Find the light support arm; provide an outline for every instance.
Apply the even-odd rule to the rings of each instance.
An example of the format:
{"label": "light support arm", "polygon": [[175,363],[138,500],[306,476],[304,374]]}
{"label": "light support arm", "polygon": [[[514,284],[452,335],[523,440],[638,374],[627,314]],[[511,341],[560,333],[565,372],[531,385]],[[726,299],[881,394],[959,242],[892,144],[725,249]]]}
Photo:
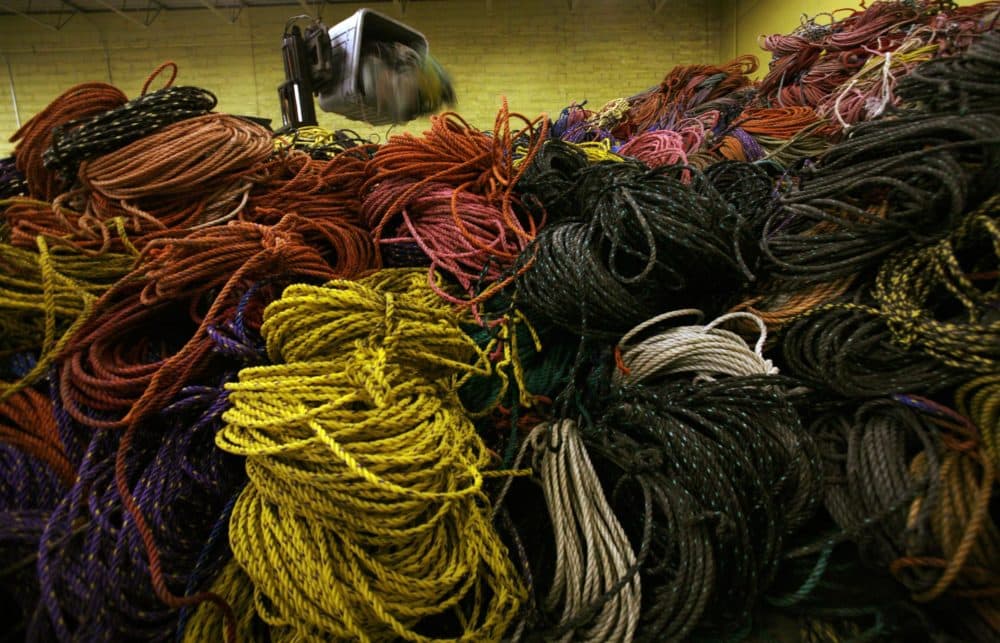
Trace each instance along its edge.
{"label": "light support arm", "polygon": [[115,6],[106,0],[93,0],[99,5],[109,10],[132,23],[144,28],[149,27],[146,23],[129,14]]}

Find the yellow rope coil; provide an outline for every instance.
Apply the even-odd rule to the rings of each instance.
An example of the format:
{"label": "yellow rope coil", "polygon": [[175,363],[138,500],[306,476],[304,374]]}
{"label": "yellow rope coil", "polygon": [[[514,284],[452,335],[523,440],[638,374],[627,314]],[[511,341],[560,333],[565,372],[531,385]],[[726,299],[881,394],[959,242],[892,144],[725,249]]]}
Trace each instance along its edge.
{"label": "yellow rope coil", "polygon": [[956,393],[957,409],[961,414],[971,419],[979,429],[984,451],[993,462],[993,467],[1000,470],[1000,374],[993,374],[979,377],[968,382],[958,389]]}
{"label": "yellow rope coil", "polygon": [[296,145],[307,148],[337,144],[336,132],[317,126],[308,126],[299,128],[293,133],[276,136],[273,140],[275,150],[279,151],[290,148]]}
{"label": "yellow rope coil", "polygon": [[352,639],[377,642],[398,637],[413,641],[432,641],[423,620],[435,616],[433,634],[448,640],[481,641],[501,639],[527,594],[491,521],[491,509],[482,488],[483,472],[491,457],[457,399],[458,380],[484,368],[485,356],[459,327],[456,313],[431,290],[424,270],[384,270],[357,282],[335,280],[321,287],[294,284],[266,310],[262,331],[273,365],[243,369],[237,383],[229,385],[231,404],[216,443],[226,451],[246,456],[250,483],[238,499],[229,527],[233,554],[255,585],[255,606],[277,640]]}
{"label": "yellow rope coil", "polygon": [[[987,272],[996,270],[1000,260],[1000,195],[994,195],[973,212],[946,238],[934,244],[898,253],[885,261],[879,271],[873,293],[897,343],[908,348],[912,346],[955,368],[986,374],[996,373],[1000,359],[1000,321],[990,314],[1000,299],[995,288],[981,289],[959,260],[962,251],[982,243],[984,247],[976,269]],[[930,303],[940,294],[946,294],[960,312],[941,319]]]}
{"label": "yellow rope coil", "polygon": [[611,151],[611,143],[609,139],[600,139],[602,140],[584,142],[575,144],[586,156],[591,163],[595,163],[605,161],[611,161],[620,162],[625,159]]}
{"label": "yellow rope coil", "polygon": [[[621,162],[625,159],[623,157],[611,151],[611,141],[608,139],[603,139],[596,141],[589,141],[578,143],[566,143],[582,151],[590,163],[594,163],[606,161]],[[526,157],[529,148],[525,145],[518,145],[515,151],[514,167],[519,168]]]}
{"label": "yellow rope coil", "polygon": [[0,355],[25,351],[39,351],[39,359],[30,372],[15,382],[0,382],[0,401],[43,377],[55,356],[87,318],[97,297],[132,268],[135,259],[128,255],[108,253],[94,257],[80,254],[64,248],[52,252],[43,236],[36,239],[38,251],[34,252],[0,242]]}

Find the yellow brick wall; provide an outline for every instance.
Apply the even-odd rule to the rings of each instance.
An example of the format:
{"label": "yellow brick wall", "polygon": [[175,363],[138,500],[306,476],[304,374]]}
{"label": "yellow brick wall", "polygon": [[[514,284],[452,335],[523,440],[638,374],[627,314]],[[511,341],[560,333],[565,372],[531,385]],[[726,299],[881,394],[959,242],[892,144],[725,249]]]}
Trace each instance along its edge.
{"label": "yellow brick wall", "polygon": [[[716,62],[721,51],[719,25],[721,0],[670,0],[655,14],[648,0],[575,0],[572,11],[567,0],[429,0],[409,3],[404,16],[389,2],[366,5],[409,23],[428,37],[432,52],[452,75],[459,101],[457,111],[477,127],[491,128],[502,95],[507,96],[512,110],[533,117],[544,112],[554,115],[571,101],[587,99],[592,107],[655,85],[674,64]],[[177,83],[203,86],[217,94],[221,111],[272,118],[275,128],[281,125],[276,88],[283,79],[280,40],[286,19],[302,11],[300,6],[243,9],[234,25],[205,10],[164,12],[146,29],[114,14],[75,15],[60,31],[49,30],[19,16],[0,15],[0,155],[13,149],[5,140],[17,129],[9,87],[12,78],[21,123],[47,105],[55,96],[76,83],[93,80],[110,81],[134,98],[151,70],[166,59],[177,61],[181,70]],[[364,136],[376,134],[384,139],[389,128],[379,129],[320,112],[320,124],[328,128],[350,127]],[[326,4],[321,15],[329,26],[350,15],[363,4]],[[429,122],[420,120],[391,131],[423,131]]]}

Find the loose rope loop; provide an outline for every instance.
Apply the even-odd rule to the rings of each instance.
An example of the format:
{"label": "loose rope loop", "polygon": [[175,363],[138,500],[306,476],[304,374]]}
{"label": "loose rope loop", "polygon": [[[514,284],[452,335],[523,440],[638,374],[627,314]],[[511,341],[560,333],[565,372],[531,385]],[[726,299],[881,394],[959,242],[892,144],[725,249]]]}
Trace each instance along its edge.
{"label": "loose rope loop", "polygon": [[140,92],[140,96],[145,96],[151,84],[164,70],[169,69],[171,74],[165,83],[163,89],[169,88],[173,83],[176,78],[178,71],[178,65],[173,61],[165,61],[155,68],[150,74],[145,81]]}
{"label": "loose rope loop", "polygon": [[[673,319],[693,316],[700,320],[703,314],[694,308],[665,313],[640,324],[627,333],[619,342],[615,352],[620,356],[621,364],[614,377],[618,384],[626,380],[636,383],[683,372],[694,372],[697,380],[711,381],[717,375],[741,376],[777,374],[778,370],[771,361],[763,357],[763,348],[768,334],[763,320],[749,313],[728,313],[703,326],[677,326],[668,328],[630,346],[630,340],[650,328]],[[739,334],[717,327],[732,320],[748,320],[757,326],[760,335],[752,350]]]}

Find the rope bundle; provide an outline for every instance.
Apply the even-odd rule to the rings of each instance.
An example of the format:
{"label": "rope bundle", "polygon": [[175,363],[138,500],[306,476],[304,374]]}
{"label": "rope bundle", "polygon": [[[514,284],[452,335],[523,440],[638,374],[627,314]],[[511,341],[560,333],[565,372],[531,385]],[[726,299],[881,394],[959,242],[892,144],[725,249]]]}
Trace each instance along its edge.
{"label": "rope bundle", "polygon": [[[738,605],[768,584],[784,532],[797,528],[811,515],[818,478],[807,438],[777,379],[763,375],[774,370],[760,359],[761,339],[756,352],[734,334],[715,327],[733,317],[719,318],[707,327],[670,327],[631,346],[631,338],[694,311],[676,311],[638,326],[623,339],[617,384],[591,429],[566,420],[536,426],[522,445],[522,455],[531,447],[542,484],[555,540],[555,569],[537,562],[529,577],[555,573],[542,616],[546,639],[620,640],[623,627],[633,628],[637,639],[684,640],[705,621],[721,628],[726,618],[740,619]],[[718,344],[722,352],[714,353],[703,343],[686,341],[690,334]],[[752,498],[755,510],[748,514],[743,503]],[[737,360],[713,358],[728,351]],[[767,447],[782,444],[778,458]],[[681,372],[698,376],[692,384]],[[596,472],[602,485],[594,486]],[[772,511],[781,503],[784,512]]]}
{"label": "rope bundle", "polygon": [[[212,361],[154,416],[146,419],[142,432],[122,434],[112,428],[99,428],[90,434],[78,475],[71,489],[47,521],[39,549],[39,573],[45,597],[30,631],[35,638],[89,637],[113,632],[120,636],[166,638],[176,629],[177,609],[185,604],[211,600],[220,603],[218,596],[196,592],[200,582],[213,577],[225,560],[225,551],[213,546],[213,535],[229,516],[225,508],[243,482],[242,464],[211,447],[213,437],[221,425],[220,416],[227,405],[225,392],[220,385],[232,379],[238,366],[256,363],[262,358],[252,329],[253,299],[261,290],[252,287],[241,297],[230,319],[209,330],[214,351]],[[70,418],[60,408],[56,415],[69,432],[73,430]],[[94,587],[108,587],[113,599],[94,591]]]}
{"label": "rope bundle", "polygon": [[[996,270],[1000,265],[1000,223],[997,219],[1000,198],[994,197],[974,213],[945,240],[918,250],[901,253],[885,262],[877,277],[874,293],[898,342],[903,346],[918,345],[929,354],[954,367],[984,373],[995,373],[1000,355],[1000,321],[990,320],[989,309],[995,306],[1000,294],[996,286]],[[965,312],[962,317],[940,314],[951,301],[957,302]],[[994,276],[985,278],[986,284],[993,282],[993,288],[981,289],[975,281],[976,274],[990,274],[991,270]],[[964,266],[959,258],[976,257],[976,264]],[[947,299],[940,299],[940,288],[948,293]]]}
{"label": "rope bundle", "polygon": [[[226,220],[243,207],[250,184],[247,175],[258,164],[268,158],[272,151],[269,132],[260,126],[229,115],[208,114],[171,125],[109,154],[81,163],[79,173],[80,181],[88,192],[87,213],[102,221],[118,216],[125,217],[140,234],[170,227],[195,227]],[[197,156],[191,155],[192,148],[202,152]],[[230,179],[219,184],[222,177]]]}
{"label": "rope bundle", "polygon": [[[339,274],[311,247],[304,245],[293,229],[297,218],[290,217],[272,228],[235,222],[223,227],[196,232],[167,246],[161,253],[155,244],[149,245],[150,260],[139,266],[148,276],[122,280],[98,304],[102,319],[120,319],[118,327],[98,324],[83,327],[69,347],[59,375],[59,393],[66,415],[82,425],[103,431],[125,430],[113,454],[114,489],[108,490],[110,501],[123,504],[142,536],[157,599],[174,609],[208,600],[224,606],[219,597],[199,592],[180,598],[163,577],[155,525],[150,528],[146,516],[149,511],[129,478],[128,464],[134,444],[142,442],[140,428],[209,368],[212,330],[230,315],[245,281],[297,279],[325,279]],[[147,319],[175,318],[175,328],[165,341],[148,335]],[[206,265],[204,252],[215,253],[221,244],[229,254]],[[198,311],[199,304],[214,293],[207,312]],[[49,613],[58,625],[58,606],[49,606]],[[231,243],[246,237],[249,231],[251,239],[243,243]],[[235,636],[231,617],[227,634]]]}
{"label": "rope bundle", "polygon": [[101,114],[127,103],[127,96],[117,88],[105,83],[83,83],[70,88],[51,102],[47,107],[27,121],[11,138],[11,142],[16,143],[15,154],[17,169],[25,176],[31,196],[48,201],[56,197],[66,187],[58,173],[45,167],[43,159],[45,152],[51,144],[55,128],[69,122]]}
{"label": "rope bundle", "polygon": [[0,342],[0,355],[10,355],[37,350],[38,357],[34,366],[14,382],[0,382],[0,401],[24,387],[34,384],[45,375],[55,356],[90,314],[98,296],[129,271],[133,263],[132,257],[124,255],[106,254],[98,258],[51,252],[44,238],[38,237],[36,253],[5,244],[0,245],[0,311],[10,311],[0,319],[3,338]]}
{"label": "rope bundle", "polygon": [[[989,191],[987,176],[992,176],[1000,165],[1000,117],[985,114],[965,117],[916,115],[889,121],[875,121],[858,127],[852,138],[829,149],[814,172],[806,174],[799,189],[791,191],[782,198],[782,208],[773,214],[765,227],[762,248],[775,274],[785,280],[813,283],[826,282],[870,269],[888,254],[911,241],[924,242],[939,238],[962,221],[962,215]],[[881,197],[873,201],[873,192]]]}
{"label": "rope bundle", "polygon": [[874,2],[868,9],[854,11],[848,16],[827,27],[804,19],[798,32],[788,36],[772,36],[763,40],[762,47],[774,54],[769,73],[762,81],[759,90],[767,99],[781,106],[801,105],[815,107],[827,97],[833,95],[863,68],[870,56],[897,51],[915,26],[930,23],[935,13],[932,5],[890,1]]}
{"label": "rope bundle", "polygon": [[817,111],[846,130],[858,123],[881,115],[900,102],[897,78],[904,75],[904,83],[915,71],[914,67],[923,62],[931,60],[937,52],[937,44],[926,44],[924,39],[916,35],[912,35],[894,51],[875,54],[867,60],[858,72],[830,95],[819,103]]}
{"label": "rope bundle", "polygon": [[389,179],[379,184],[379,189],[364,201],[364,213],[371,227],[377,227],[385,206],[403,192],[410,192],[407,207],[399,214],[400,224],[393,235],[385,235],[379,240],[383,247],[416,247],[429,259],[430,270],[443,272],[455,278],[465,292],[473,293],[482,280],[496,281],[513,258],[518,257],[526,242],[504,224],[502,212],[485,198],[470,192],[456,192],[454,187],[443,183],[427,183],[414,193],[407,180]]}
{"label": "rope bundle", "polygon": [[928,414],[931,422],[940,428],[944,447],[937,469],[925,454],[918,454],[911,464],[911,469],[917,476],[937,474],[940,493],[915,498],[908,513],[908,529],[922,516],[930,511],[930,530],[934,545],[911,544],[906,556],[896,559],[890,566],[890,571],[912,590],[914,600],[920,603],[934,600],[946,593],[970,599],[969,605],[981,618],[986,631],[995,630],[1000,606],[997,597],[997,579],[993,572],[997,567],[1000,529],[989,508],[996,481],[996,472],[992,459],[985,455],[978,427],[971,421],[948,408],[929,400],[905,396],[902,401]]}
{"label": "rope bundle", "polygon": [[0,403],[0,518],[0,594],[7,602],[6,625],[10,633],[25,630],[38,602],[39,582],[34,566],[34,554],[49,515],[76,476],[76,469],[65,453],[49,400],[37,391],[28,388],[8,397]]}
{"label": "rope bundle", "polygon": [[[940,439],[934,426],[924,416],[893,400],[878,397],[859,406],[852,415],[843,409],[820,416],[811,426],[823,462],[825,485],[824,500],[828,511],[843,531],[856,534],[862,559],[869,564],[886,567],[917,542],[926,543],[930,535],[928,507],[940,497],[939,470]],[[907,519],[909,504],[919,495],[927,499],[920,513]],[[913,471],[909,463],[919,456],[926,462],[921,472]]]}
{"label": "rope bundle", "polygon": [[961,414],[973,421],[978,428],[984,449],[989,457],[993,459],[995,465],[1000,455],[1000,403],[997,396],[1000,376],[996,375],[987,375],[976,378],[965,383],[956,393],[956,407]]}
{"label": "rope bundle", "polygon": [[816,308],[802,315],[785,330],[782,345],[784,359],[792,373],[806,383],[824,388],[846,397],[867,397],[906,392],[935,392],[957,385],[961,375],[931,356],[906,350],[895,342],[890,328],[876,311],[844,305],[831,304]]}
{"label": "rope bundle", "polygon": [[699,65],[677,66],[666,75],[659,85],[629,100],[628,109],[613,129],[617,137],[626,138],[649,130],[672,126],[698,107],[749,85],[749,75],[755,72],[758,66],[757,59],[752,56],[741,56],[722,65]]}
{"label": "rope bundle", "polygon": [[277,156],[251,189],[246,206],[240,213],[240,219],[272,225],[289,211],[311,220],[339,221],[361,225],[361,209],[360,188],[370,155],[368,147],[345,151],[329,158],[315,159],[296,149]]}
{"label": "rope bundle", "polygon": [[[196,421],[185,420],[161,431],[156,440],[136,440],[129,450],[128,476],[132,494],[148,519],[139,525],[128,517],[116,483],[116,450],[120,448],[119,435],[109,430],[99,430],[89,444],[75,484],[47,521],[39,546],[39,577],[41,581],[43,611],[37,614],[29,633],[36,640],[87,638],[112,635],[120,637],[165,638],[174,631],[177,605],[166,604],[153,589],[158,585],[181,594],[188,576],[195,569],[204,539],[223,504],[242,477],[222,453],[210,448],[212,426],[204,415]],[[168,562],[159,570],[148,562],[145,538],[155,538],[159,544],[158,555]],[[212,577],[219,561],[203,563]]]}
{"label": "rope bundle", "polygon": [[[75,467],[68,458],[61,440],[58,427],[52,414],[51,402],[35,390],[27,389],[8,397],[0,406],[0,417],[4,421],[0,426],[0,434],[5,444],[13,446],[44,463],[64,486],[72,484],[76,474]],[[15,480],[5,480],[5,482],[16,484]]]}
{"label": "rope bundle", "polygon": [[687,155],[701,147],[703,133],[696,128],[690,127],[681,132],[677,132],[673,130],[658,130],[642,133],[632,138],[617,150],[620,155],[633,157],[641,161],[651,168],[667,165],[682,164],[687,164],[688,160]]}
{"label": "rope bundle", "polygon": [[808,440],[783,392],[766,378],[739,376],[700,385],[674,380],[654,387],[634,388],[623,392],[608,405],[598,425],[598,435],[587,443],[593,456],[613,467],[611,502],[627,531],[641,538],[637,556],[642,561],[643,615],[638,636],[663,640],[684,640],[702,623],[725,631],[745,619],[757,596],[771,583],[784,535],[810,516],[815,473],[809,459]]}
{"label": "rope bundle", "polygon": [[[421,137],[406,134],[392,137],[386,145],[379,149],[369,163],[368,177],[362,186],[365,214],[378,247],[416,244],[432,260],[428,282],[434,284],[433,272],[439,270],[456,278],[473,302],[487,298],[507,281],[503,281],[487,293],[475,294],[474,279],[488,270],[495,277],[498,271],[511,265],[525,245],[535,236],[539,222],[521,213],[513,193],[514,186],[546,137],[548,124],[509,113],[505,104],[497,116],[492,136],[476,131],[455,114],[432,117],[431,129]],[[521,139],[528,140],[528,149],[516,169],[511,149]],[[520,121],[524,125],[515,132],[511,124]]]}
{"label": "rope bundle", "polygon": [[586,153],[582,147],[554,138],[545,141],[531,160],[523,163],[524,170],[518,183],[518,188],[525,205],[533,210],[539,219],[543,218],[550,223],[558,221],[577,212],[579,206],[572,198],[578,177],[576,173],[588,166],[589,160]]}
{"label": "rope bundle", "polygon": [[[368,156],[365,150],[352,149],[330,159],[316,160],[297,152],[282,156],[269,167],[265,176],[256,182],[249,195],[246,206],[238,215],[239,220],[288,229],[293,227],[307,245],[318,250],[326,261],[342,274],[357,274],[377,265],[377,254],[362,218],[359,191]],[[288,216],[289,222],[281,223]]]}
{"label": "rope bundle", "polygon": [[77,252],[93,255],[100,255],[111,252],[120,253],[137,253],[135,246],[131,244],[130,235],[122,218],[113,219],[107,224],[97,221],[77,210],[67,206],[60,197],[60,203],[50,203],[29,198],[12,198],[0,215],[9,231],[10,244],[27,249],[37,248],[37,237],[43,236],[51,246],[66,246]]}
{"label": "rope bundle", "polygon": [[99,253],[124,250],[134,252],[152,239],[168,236],[175,230],[193,230],[227,221],[237,216],[246,204],[255,173],[271,153],[270,135],[265,129],[248,121],[225,115],[209,114],[170,125],[113,152],[80,164],[79,179],[83,187],[59,194],[51,205],[20,199],[3,214],[12,229],[12,240],[23,247],[33,247],[35,236],[40,234],[79,249]]}
{"label": "rope bundle", "polygon": [[319,127],[302,127],[294,131],[276,136],[275,141],[276,149],[292,149],[304,151],[317,160],[329,160],[347,150],[360,147],[364,150],[373,142],[362,138],[356,133],[350,130],[342,130],[332,131]]}
{"label": "rope bundle", "polygon": [[[274,227],[238,222],[198,231],[183,239],[163,240],[148,247],[145,260],[104,295],[97,304],[94,319],[80,328],[66,349],[60,372],[60,392],[67,413],[76,421],[96,429],[135,426],[141,418],[177,394],[187,378],[199,370],[212,349],[207,330],[223,321],[247,283],[267,279],[325,280],[340,274],[313,248],[304,244],[295,229],[298,219],[292,215]],[[152,332],[151,319],[170,320],[170,333]],[[346,261],[341,267],[348,272],[360,267]],[[203,307],[207,299],[212,304],[206,311]]]}
{"label": "rope bundle", "polygon": [[24,196],[27,192],[27,184],[22,174],[18,169],[16,165],[16,159],[12,157],[0,159],[0,199],[5,199],[15,196]]}
{"label": "rope bundle", "polygon": [[822,118],[812,109],[807,107],[765,108],[747,107],[730,125],[730,132],[718,142],[718,152],[725,159],[743,161],[756,161],[762,159],[772,159],[786,167],[803,157],[812,157],[824,151],[828,145],[822,133],[826,125]]}
{"label": "rope bundle", "polygon": [[170,124],[206,114],[216,106],[218,100],[210,91],[196,87],[167,87],[160,90],[143,95],[120,106],[84,120],[78,119],[57,126],[53,129],[51,146],[43,153],[43,161],[46,168],[59,172],[71,179],[75,176],[77,168],[82,161],[111,152]]}
{"label": "rope bundle", "polygon": [[524,441],[522,449],[531,448],[534,455],[533,468],[540,477],[549,514],[557,522],[553,525],[556,548],[555,577],[545,601],[545,609],[558,615],[550,640],[631,641],[635,635],[641,612],[641,583],[638,573],[638,562],[625,532],[608,503],[575,423],[568,419],[553,425],[543,424],[535,427]]}
{"label": "rope bundle", "polygon": [[993,112],[997,93],[1000,89],[996,80],[1000,61],[1000,31],[986,32],[970,46],[964,55],[934,59],[916,67],[900,81],[897,93],[904,104],[919,106],[931,112]]}
{"label": "rope bundle", "polygon": [[[499,639],[516,614],[524,591],[491,524],[481,484],[490,456],[457,402],[454,381],[476,349],[420,272],[386,270],[357,282],[335,281],[324,287],[293,286],[266,311],[262,330],[273,365],[244,370],[230,389],[231,410],[226,413],[227,426],[217,440],[222,449],[246,456],[250,483],[236,504],[230,526],[233,553],[254,583],[256,608],[280,640],[306,636],[356,637],[362,640],[430,640],[423,621],[437,615],[453,614],[444,632],[467,639]],[[278,543],[297,549],[295,557],[275,556]]]}
{"label": "rope bundle", "polygon": [[[673,326],[630,347],[629,341],[649,328],[668,320],[688,316],[700,318],[701,312],[694,309],[667,312],[641,324],[627,333],[619,342],[622,358],[622,368],[614,374],[617,381],[641,382],[654,377],[663,377],[682,372],[696,372],[701,377],[711,379],[713,373],[733,376],[759,374],[775,375],[777,370],[770,361],[763,358],[762,352],[766,336],[766,329],[761,320],[748,313],[731,313],[721,316],[705,326]],[[750,352],[741,336],[718,326],[733,319],[747,319],[758,324],[760,336],[754,351]]]}
{"label": "rope bundle", "polygon": [[705,305],[718,308],[718,291],[705,285],[728,274],[733,281],[738,269],[732,257],[733,237],[726,234],[735,227],[728,208],[716,191],[701,177],[694,178],[692,188],[671,174],[673,167],[648,170],[639,164],[606,162],[593,165],[580,172],[574,200],[585,208],[578,215],[545,227],[522,257],[531,265],[517,279],[518,301],[543,319],[584,334],[615,334],[681,301],[704,301],[704,294],[713,293]]}

